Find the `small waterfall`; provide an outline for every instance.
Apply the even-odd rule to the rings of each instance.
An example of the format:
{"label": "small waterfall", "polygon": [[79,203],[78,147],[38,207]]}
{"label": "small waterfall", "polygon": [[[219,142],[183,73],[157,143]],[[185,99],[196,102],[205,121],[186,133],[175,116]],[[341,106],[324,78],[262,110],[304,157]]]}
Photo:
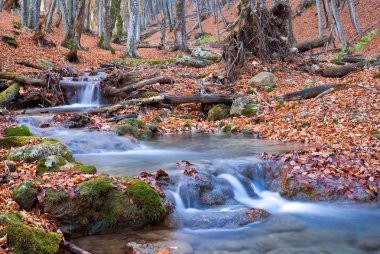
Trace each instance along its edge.
{"label": "small waterfall", "polygon": [[100,105],[101,101],[101,90],[100,83],[103,78],[106,77],[106,73],[100,73],[95,76],[91,76],[90,77],[88,73],[84,73],[83,76],[77,77],[67,77],[63,78],[60,82],[60,86],[64,93],[66,104],[70,105],[81,106],[96,106]]}
{"label": "small waterfall", "polygon": [[175,207],[180,210],[184,210],[185,208],[185,206],[183,202],[179,193],[180,188],[180,184],[175,192],[174,191],[170,191],[170,192],[173,196],[175,204]]}

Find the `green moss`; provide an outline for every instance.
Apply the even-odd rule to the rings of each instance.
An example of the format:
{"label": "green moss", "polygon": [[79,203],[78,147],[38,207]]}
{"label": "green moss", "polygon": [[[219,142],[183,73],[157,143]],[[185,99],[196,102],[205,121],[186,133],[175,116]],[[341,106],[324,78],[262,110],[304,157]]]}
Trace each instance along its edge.
{"label": "green moss", "polygon": [[97,172],[97,168],[95,166],[91,165],[86,165],[80,162],[75,162],[74,164],[73,162],[74,169],[79,169],[82,173],[87,174],[95,174]]}
{"label": "green moss", "polygon": [[12,253],[17,254],[53,254],[58,252],[59,248],[59,244],[61,240],[61,236],[59,234],[51,232],[47,232],[42,229],[38,228],[33,228],[27,225],[23,224],[19,215],[11,214],[1,215],[1,224],[5,225],[4,232],[8,238],[7,246],[13,248]]}
{"label": "green moss", "polygon": [[0,147],[2,148],[9,149],[13,147],[19,147],[24,146],[30,142],[36,143],[36,144],[44,142],[44,139],[35,137],[19,137],[15,136],[17,137],[8,137],[0,138]]}
{"label": "green moss", "polygon": [[82,198],[87,198],[91,200],[105,194],[110,191],[116,188],[111,179],[103,177],[99,177],[101,178],[98,178],[83,182],[79,184],[80,196]]}
{"label": "green moss", "polygon": [[22,27],[22,26],[21,22],[17,21],[12,21],[12,24],[15,29],[21,29]]}
{"label": "green moss", "polygon": [[58,191],[51,189],[47,189],[45,195],[45,203],[51,205],[55,205],[60,203],[68,199],[69,196],[68,195],[65,191]]}
{"label": "green moss", "polygon": [[60,168],[68,163],[68,161],[64,158],[60,156],[54,155],[52,155],[39,161],[37,165],[37,174],[40,174],[38,175],[48,172],[54,172],[58,170]]}
{"label": "green moss", "polygon": [[311,125],[312,124],[308,121],[306,121],[302,123],[300,127],[303,128],[310,127]]}
{"label": "green moss", "polygon": [[66,48],[71,49],[74,43],[73,40],[74,39],[70,36],[66,36],[62,42],[61,41],[61,46]]}
{"label": "green moss", "polygon": [[215,54],[216,55],[209,55],[204,58],[207,60],[209,60],[215,62],[219,61],[221,58],[219,55]]}
{"label": "green moss", "polygon": [[47,67],[48,68],[52,68],[56,65],[50,61],[45,59],[40,58],[35,60],[37,61],[37,62]]}
{"label": "green moss", "polygon": [[210,109],[208,113],[208,120],[210,121],[214,121],[223,119],[229,114],[230,110],[230,106],[223,104],[217,104]]}
{"label": "green moss", "polygon": [[206,34],[202,36],[196,40],[196,42],[199,46],[200,45],[213,42],[217,42],[217,39],[215,35],[210,34]]}
{"label": "green moss", "polygon": [[191,125],[189,121],[185,121],[183,125],[183,127],[187,128],[191,128]]}
{"label": "green moss", "polygon": [[12,195],[13,200],[14,200],[20,205],[22,209],[26,210],[30,210],[33,206],[36,199],[36,197],[39,191],[34,185],[37,181],[33,180],[25,180],[24,182],[14,187]]}
{"label": "green moss", "polygon": [[138,139],[139,138],[140,138],[142,134],[140,130],[132,125],[125,124],[123,125],[116,125],[114,128],[115,132],[119,135],[130,135]]}
{"label": "green moss", "polygon": [[143,64],[156,65],[163,64],[172,63],[176,60],[174,59],[136,59],[128,60],[116,59],[112,59],[111,62],[124,65],[138,65]]}
{"label": "green moss", "polygon": [[116,42],[120,42],[121,36],[122,38],[122,33],[123,21],[121,15],[118,15],[116,21],[116,29],[115,40]]}
{"label": "green moss", "polygon": [[332,59],[330,62],[330,63],[338,65],[344,65],[344,63],[341,59],[337,58],[338,59]]}
{"label": "green moss", "polygon": [[245,106],[241,112],[241,115],[248,117],[250,117],[254,116],[258,113],[259,109],[259,108],[258,104],[254,103],[250,103],[246,105]]}
{"label": "green moss", "polygon": [[166,209],[158,193],[147,184],[145,182],[138,180],[132,180],[133,184],[130,184],[127,186],[126,193],[132,198],[133,202],[141,207],[146,218],[148,218],[151,222],[158,221],[163,218],[166,213]]}
{"label": "green moss", "polygon": [[254,94],[255,92],[256,91],[252,88],[248,88],[247,90],[247,94]]}
{"label": "green moss", "polygon": [[144,98],[148,98],[160,95],[158,92],[154,91],[147,91],[143,93],[142,96]]}
{"label": "green moss", "polygon": [[380,72],[377,72],[375,75],[376,80],[377,79],[380,79]]}
{"label": "green moss", "polygon": [[246,135],[250,135],[254,132],[251,130],[245,129],[241,131],[241,134]]}
{"label": "green moss", "polygon": [[162,122],[162,119],[159,117],[156,117],[152,118],[150,122],[154,124],[156,124]]}
{"label": "green moss", "polygon": [[201,73],[196,76],[197,79],[201,79],[206,77],[210,74],[208,73]]}
{"label": "green moss", "polygon": [[108,193],[107,197],[104,204],[102,208],[102,213],[104,214],[104,218],[107,224],[107,225],[112,227],[116,225],[117,223],[117,218],[125,213],[126,209],[127,208],[129,204],[129,200],[128,198],[122,191],[118,190],[112,190],[112,191]]}
{"label": "green moss", "polygon": [[104,40],[104,35],[103,32],[100,36],[99,41],[97,44],[98,47],[102,48],[102,47]]}
{"label": "green moss", "polygon": [[21,136],[33,136],[33,135],[29,129],[26,125],[22,125],[18,127],[8,127],[5,131],[5,135],[6,137]]}
{"label": "green moss", "polygon": [[18,94],[19,88],[19,84],[15,82],[5,90],[0,93],[0,104],[2,104],[4,105],[8,103],[13,100],[16,95]]}
{"label": "green moss", "polygon": [[6,43],[12,47],[16,48],[18,47],[17,40],[16,42],[15,38],[8,36],[4,36],[6,35],[0,37],[0,38],[2,41]]}

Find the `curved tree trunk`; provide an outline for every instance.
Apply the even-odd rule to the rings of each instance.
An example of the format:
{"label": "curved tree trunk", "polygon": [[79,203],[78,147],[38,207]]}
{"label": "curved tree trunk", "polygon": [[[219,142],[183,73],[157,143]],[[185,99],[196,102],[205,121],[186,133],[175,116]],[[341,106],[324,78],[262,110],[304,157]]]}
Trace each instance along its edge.
{"label": "curved tree trunk", "polygon": [[356,30],[359,35],[363,34],[362,33],[361,29],[358,23],[355,9],[355,5],[353,0],[348,0],[348,5],[350,17],[352,23]]}

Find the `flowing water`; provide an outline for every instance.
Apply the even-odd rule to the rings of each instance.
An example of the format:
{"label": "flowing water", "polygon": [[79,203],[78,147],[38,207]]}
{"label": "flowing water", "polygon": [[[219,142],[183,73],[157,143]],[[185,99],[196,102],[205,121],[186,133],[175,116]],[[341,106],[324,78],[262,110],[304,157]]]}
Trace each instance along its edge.
{"label": "flowing water", "polygon": [[[127,137],[119,137],[112,133],[54,127],[39,129],[38,124],[50,116],[26,116],[18,118],[20,122],[28,124],[34,133],[41,136],[56,138],[67,144],[78,161],[96,165],[99,172],[115,175],[134,175],[144,170],[152,172],[161,168],[166,170],[176,180],[165,190],[176,206],[175,211],[184,222],[183,226],[175,229],[164,227],[150,227],[138,230],[125,230],[112,234],[85,237],[73,240],[76,244],[94,253],[120,254],[125,252],[125,246],[128,242],[144,240],[162,247],[169,246],[174,253],[266,253],[271,254],[290,253],[340,253],[345,254],[380,253],[380,208],[378,204],[320,203],[293,201],[286,200],[277,193],[267,190],[264,177],[267,163],[258,158],[258,154],[264,152],[281,152],[301,147],[297,145],[272,142],[224,134],[199,134],[165,135],[142,143]],[[195,189],[188,188],[190,179],[180,175],[181,168],[176,166],[176,161],[187,160],[196,166],[199,172],[203,173],[232,194],[222,206],[202,206]],[[268,218],[260,222],[243,225],[238,214],[242,214],[248,208],[263,208],[271,214]]]}

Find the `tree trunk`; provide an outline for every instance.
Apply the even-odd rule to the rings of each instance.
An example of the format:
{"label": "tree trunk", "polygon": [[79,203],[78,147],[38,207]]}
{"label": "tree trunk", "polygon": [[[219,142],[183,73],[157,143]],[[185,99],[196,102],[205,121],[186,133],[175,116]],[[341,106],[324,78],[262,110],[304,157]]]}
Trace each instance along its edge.
{"label": "tree trunk", "polygon": [[45,30],[45,31],[50,33],[51,31],[52,33],[51,25],[53,17],[54,11],[55,9],[57,4],[57,0],[52,0],[51,9],[50,7],[46,23]]}
{"label": "tree trunk", "polygon": [[139,25],[138,21],[139,9],[139,1],[137,0],[130,0],[129,3],[129,13],[130,15],[129,26],[126,51],[126,55],[133,58],[137,58],[138,57],[135,46],[136,42],[137,29]]}
{"label": "tree trunk", "polygon": [[7,106],[7,104],[13,100],[15,98],[19,91],[19,84],[15,82],[5,90],[4,91],[0,93],[0,105]]}
{"label": "tree trunk", "polygon": [[321,0],[316,0],[317,13],[318,17],[318,26],[319,36],[322,37],[323,37],[323,30],[324,32],[323,22],[322,9]]}
{"label": "tree trunk", "polygon": [[44,80],[38,79],[34,79],[30,78],[10,72],[0,72],[0,79],[12,80],[21,84],[25,84],[35,86],[46,86],[46,82]]}
{"label": "tree trunk", "polygon": [[98,32],[98,36],[100,37],[102,36],[103,26],[103,11],[104,5],[103,7],[104,0],[98,0],[98,22],[97,26]]}
{"label": "tree trunk", "polygon": [[128,5],[127,0],[122,0],[121,5],[121,9],[120,11],[123,23],[122,30],[122,34],[121,38],[125,38],[127,36],[128,32],[129,22],[129,18]]}
{"label": "tree trunk", "polygon": [[61,46],[71,49],[73,42],[73,31],[72,26],[71,19],[69,15],[70,12],[67,11],[71,9],[70,2],[71,4],[71,0],[68,1],[69,4],[67,9],[65,0],[60,0],[62,17],[64,21],[65,30],[66,34],[65,35],[65,39],[61,42]]}
{"label": "tree trunk", "polygon": [[74,42],[73,47],[75,47],[78,49],[82,49],[80,42],[81,37],[83,28],[83,20],[85,11],[86,1],[84,0],[76,0],[76,14],[74,20]]}
{"label": "tree trunk", "polygon": [[28,0],[21,0],[21,21],[22,27],[28,27],[28,15],[29,9]]}
{"label": "tree trunk", "polygon": [[28,22],[28,26],[30,29],[34,29],[36,28],[36,24],[38,17],[36,16],[37,14],[37,7],[38,1],[36,0],[30,0],[29,5]]}
{"label": "tree trunk", "polygon": [[113,51],[113,50],[110,44],[111,42],[112,33],[114,26],[115,28],[116,19],[120,12],[120,1],[122,0],[116,0],[110,1],[108,0],[104,0],[103,5],[103,30],[101,39],[99,44],[101,48]]}
{"label": "tree trunk", "polygon": [[4,0],[0,0],[0,12],[2,12],[3,8],[3,6]]}
{"label": "tree trunk", "polygon": [[185,11],[185,0],[177,0],[175,4],[175,8],[176,20],[174,30],[175,37],[174,42],[174,50],[180,50],[185,52],[189,52],[190,51],[187,44],[186,26],[186,22],[185,17],[186,16]]}
{"label": "tree trunk", "polygon": [[227,28],[228,24],[224,16],[222,7],[219,1],[220,0],[216,0],[216,4],[220,14],[220,16],[225,28]]}
{"label": "tree trunk", "polygon": [[350,73],[361,70],[363,69],[366,63],[366,61],[362,61],[357,63],[346,65],[339,67],[329,67],[323,70],[322,76],[325,77],[337,78],[341,78],[349,74]]}
{"label": "tree trunk", "polygon": [[197,12],[198,21],[198,25],[201,33],[203,33],[202,21],[201,14],[201,10],[199,10],[199,0],[195,0],[196,14]]}
{"label": "tree trunk", "polygon": [[347,44],[347,42],[344,34],[343,29],[341,24],[339,11],[338,9],[336,0],[331,0],[331,7],[335,24],[337,30],[338,36],[343,46],[346,46]]}
{"label": "tree trunk", "polygon": [[357,32],[360,36],[362,33],[362,32],[357,20],[357,16],[356,14],[354,0],[346,0],[348,1],[348,5],[350,17],[351,21]]}

